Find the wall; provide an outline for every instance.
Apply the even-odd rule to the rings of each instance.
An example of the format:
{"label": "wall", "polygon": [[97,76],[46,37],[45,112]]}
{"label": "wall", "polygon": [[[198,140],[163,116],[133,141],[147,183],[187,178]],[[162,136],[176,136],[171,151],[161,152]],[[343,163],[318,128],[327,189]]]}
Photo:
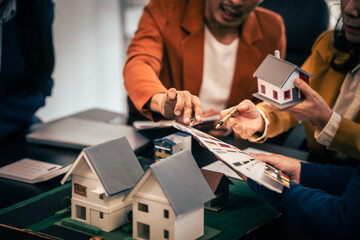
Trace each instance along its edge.
{"label": "wall", "polygon": [[51,97],[47,99],[47,103],[45,107],[39,110],[37,114],[44,122],[73,113],[91,108],[98,107],[123,113],[127,112],[126,103],[126,94],[123,86],[122,71],[124,61],[125,51],[123,40],[121,19],[120,2],[116,0],[53,0],[55,4],[55,20],[53,26],[55,54],[56,54],[56,62],[53,77],[55,81],[53,92]]}

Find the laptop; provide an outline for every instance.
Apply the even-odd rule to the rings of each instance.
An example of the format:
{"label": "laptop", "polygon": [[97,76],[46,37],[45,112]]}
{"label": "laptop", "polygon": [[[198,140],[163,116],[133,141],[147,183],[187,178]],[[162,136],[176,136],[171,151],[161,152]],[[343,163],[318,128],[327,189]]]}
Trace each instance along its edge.
{"label": "laptop", "polygon": [[68,117],[44,124],[31,133],[27,134],[26,139],[28,142],[76,149],[82,149],[86,147],[95,145],[118,138],[124,136],[126,137],[135,153],[137,153],[147,146],[151,141],[140,133],[138,132],[131,126],[91,120],[73,117]]}

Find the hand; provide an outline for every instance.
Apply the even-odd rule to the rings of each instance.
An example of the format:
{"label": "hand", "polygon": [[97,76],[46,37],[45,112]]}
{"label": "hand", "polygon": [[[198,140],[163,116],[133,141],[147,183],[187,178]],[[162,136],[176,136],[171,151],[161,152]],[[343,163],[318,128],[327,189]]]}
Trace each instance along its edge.
{"label": "hand", "polygon": [[202,123],[202,107],[199,99],[196,95],[192,95],[187,91],[178,91],[174,88],[170,88],[166,93],[162,93],[156,94],[152,97],[150,104],[150,110],[161,113],[164,117],[170,119],[174,119],[185,124],[190,124],[192,116],[195,116],[195,120],[194,124]]}
{"label": "hand", "polygon": [[291,180],[297,183],[301,182],[300,181],[300,176],[301,166],[300,161],[292,158],[287,157],[282,155],[276,154],[266,155],[268,154],[258,154],[250,153],[250,156],[260,161],[262,161],[270,164],[276,168],[279,169],[285,173],[290,179]]}
{"label": "hand", "polygon": [[[254,103],[249,100],[243,100],[238,106],[238,112],[234,116],[230,118],[227,122],[232,128],[235,133],[239,134],[241,138],[246,139],[250,138],[254,133],[259,132],[263,132],[265,123],[260,113]],[[226,116],[226,115],[232,108],[227,109],[220,112],[221,119]]]}
{"label": "hand", "polygon": [[[294,106],[281,110],[273,106],[271,106],[272,109],[276,109],[278,111],[287,111],[293,114],[295,118],[299,121],[310,123],[312,125],[317,127],[324,128],[328,122],[331,117],[333,112],[332,110],[321,96],[314,90],[310,86],[300,79],[296,79],[294,82],[295,86],[305,95],[305,100]],[[269,106],[269,104],[266,105]]]}
{"label": "hand", "polygon": [[[212,121],[214,122],[205,123],[195,126],[198,129],[218,138],[223,138],[231,134],[232,132],[232,130],[230,126],[228,125],[224,125],[217,129],[215,129],[215,127],[217,123],[217,121]],[[220,116],[220,112],[213,109],[211,109],[203,113],[203,118],[207,117],[211,117],[216,115]]]}

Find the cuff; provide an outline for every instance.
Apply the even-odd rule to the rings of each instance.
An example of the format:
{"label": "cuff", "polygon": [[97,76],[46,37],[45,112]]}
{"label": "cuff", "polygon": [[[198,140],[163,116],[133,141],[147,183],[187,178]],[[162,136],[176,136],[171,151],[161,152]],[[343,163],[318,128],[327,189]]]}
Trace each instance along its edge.
{"label": "cuff", "polygon": [[336,133],[339,126],[341,120],[341,116],[338,113],[334,112],[333,113],[330,119],[326,125],[323,129],[317,128],[315,131],[314,136],[317,142],[327,147],[328,146],[329,146],[333,139]]}
{"label": "cuff", "polygon": [[257,108],[261,115],[265,123],[264,131],[262,135],[260,136],[256,133],[248,139],[251,142],[257,142],[264,139],[266,136],[268,129],[269,125],[269,121],[265,114],[261,109]]}

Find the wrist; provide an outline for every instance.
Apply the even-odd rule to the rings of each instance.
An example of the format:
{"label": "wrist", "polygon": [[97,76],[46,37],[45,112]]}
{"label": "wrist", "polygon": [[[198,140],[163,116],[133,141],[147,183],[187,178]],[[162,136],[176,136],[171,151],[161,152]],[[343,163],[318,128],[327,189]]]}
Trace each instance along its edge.
{"label": "wrist", "polygon": [[154,95],[153,95],[150,101],[150,107],[149,105],[150,110],[154,112],[159,112],[160,114],[161,110],[161,102],[163,98],[164,94],[165,93],[158,93]]}

